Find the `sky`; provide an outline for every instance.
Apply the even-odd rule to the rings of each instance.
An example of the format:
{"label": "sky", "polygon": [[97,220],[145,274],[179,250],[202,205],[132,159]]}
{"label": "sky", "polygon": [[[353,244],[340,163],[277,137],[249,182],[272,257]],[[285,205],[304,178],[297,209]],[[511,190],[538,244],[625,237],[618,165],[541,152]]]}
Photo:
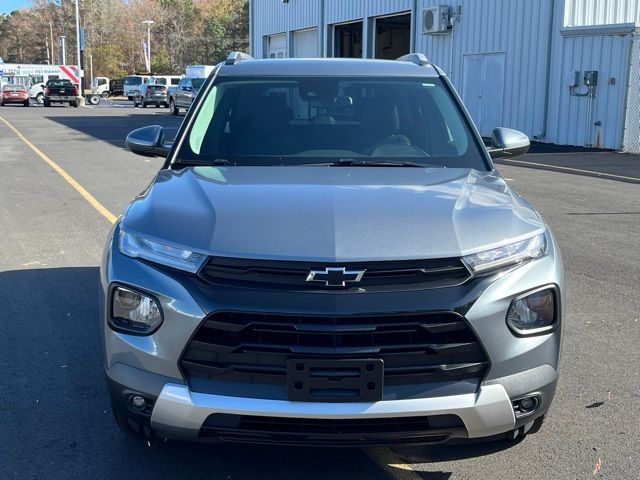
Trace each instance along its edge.
{"label": "sky", "polygon": [[26,7],[30,6],[31,3],[30,0],[0,0],[0,13],[9,14],[10,12],[19,8]]}

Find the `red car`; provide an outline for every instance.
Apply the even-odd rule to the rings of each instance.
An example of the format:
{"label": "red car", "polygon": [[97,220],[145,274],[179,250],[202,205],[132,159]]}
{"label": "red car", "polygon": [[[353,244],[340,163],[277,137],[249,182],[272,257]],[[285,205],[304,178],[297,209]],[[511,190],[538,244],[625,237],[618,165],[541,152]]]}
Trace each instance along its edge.
{"label": "red car", "polygon": [[26,107],[30,106],[29,105],[29,98],[27,89],[24,86],[15,84],[7,84],[2,87],[0,98],[0,106],[12,103],[19,103]]}

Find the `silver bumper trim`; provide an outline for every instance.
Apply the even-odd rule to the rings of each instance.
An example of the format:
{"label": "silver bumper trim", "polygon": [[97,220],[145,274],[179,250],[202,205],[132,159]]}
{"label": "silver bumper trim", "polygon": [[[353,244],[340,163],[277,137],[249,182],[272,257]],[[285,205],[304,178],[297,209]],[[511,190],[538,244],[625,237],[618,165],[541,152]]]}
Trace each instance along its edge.
{"label": "silver bumper trim", "polygon": [[470,438],[485,437],[509,431],[515,427],[515,418],[509,396],[502,385],[490,385],[481,387],[479,393],[452,396],[417,399],[383,401],[371,403],[331,403],[297,402],[223,396],[190,392],[187,386],[169,383],[164,386],[155,404],[151,418],[151,427],[159,432],[181,436],[196,437],[206,418],[212,413],[303,418],[364,418],[405,417],[431,415],[452,414],[459,416],[465,425]]}

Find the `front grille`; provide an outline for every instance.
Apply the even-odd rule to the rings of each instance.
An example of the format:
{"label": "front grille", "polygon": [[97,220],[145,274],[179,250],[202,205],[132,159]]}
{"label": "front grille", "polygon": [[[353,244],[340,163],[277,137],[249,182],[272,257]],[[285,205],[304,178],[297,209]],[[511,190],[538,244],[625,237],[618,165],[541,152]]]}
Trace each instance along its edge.
{"label": "front grille", "polygon": [[382,359],[384,363],[384,385],[410,385],[438,382],[448,382],[465,379],[478,380],[483,376],[488,364],[486,356],[477,339],[463,317],[453,312],[420,314],[361,316],[307,316],[228,312],[218,312],[208,316],[199,328],[188,345],[181,359],[181,367],[189,381],[194,377],[217,380],[264,384],[286,384],[287,359]]}
{"label": "front grille", "polygon": [[441,443],[453,437],[463,438],[468,435],[461,419],[454,415],[438,415],[417,417],[383,418],[364,419],[360,418],[342,419],[286,418],[222,414],[211,414],[205,421],[200,431],[201,437],[230,441],[316,445],[349,445],[411,443]]}
{"label": "front grille", "polygon": [[291,261],[246,259],[223,257],[211,257],[200,271],[200,277],[207,282],[221,285],[255,286],[310,289],[324,288],[322,284],[306,281],[310,271],[328,268],[344,268],[348,270],[365,270],[362,280],[356,283],[347,283],[346,287],[359,288],[387,286],[399,288],[412,285],[418,288],[431,288],[452,286],[462,284],[472,276],[459,258],[400,261],[359,262],[335,264]]}

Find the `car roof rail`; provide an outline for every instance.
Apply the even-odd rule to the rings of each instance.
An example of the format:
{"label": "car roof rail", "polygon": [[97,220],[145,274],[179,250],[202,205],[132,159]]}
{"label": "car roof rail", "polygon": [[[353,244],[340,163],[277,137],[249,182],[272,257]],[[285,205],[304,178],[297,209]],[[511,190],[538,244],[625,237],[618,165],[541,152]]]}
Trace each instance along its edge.
{"label": "car roof rail", "polygon": [[398,61],[404,61],[413,63],[419,66],[425,66],[430,65],[430,61],[428,59],[424,54],[420,53],[411,53],[400,57],[395,60]]}
{"label": "car roof rail", "polygon": [[241,61],[248,60],[254,60],[254,58],[250,55],[243,52],[237,51],[232,51],[228,56],[225,61],[225,65],[234,65]]}

